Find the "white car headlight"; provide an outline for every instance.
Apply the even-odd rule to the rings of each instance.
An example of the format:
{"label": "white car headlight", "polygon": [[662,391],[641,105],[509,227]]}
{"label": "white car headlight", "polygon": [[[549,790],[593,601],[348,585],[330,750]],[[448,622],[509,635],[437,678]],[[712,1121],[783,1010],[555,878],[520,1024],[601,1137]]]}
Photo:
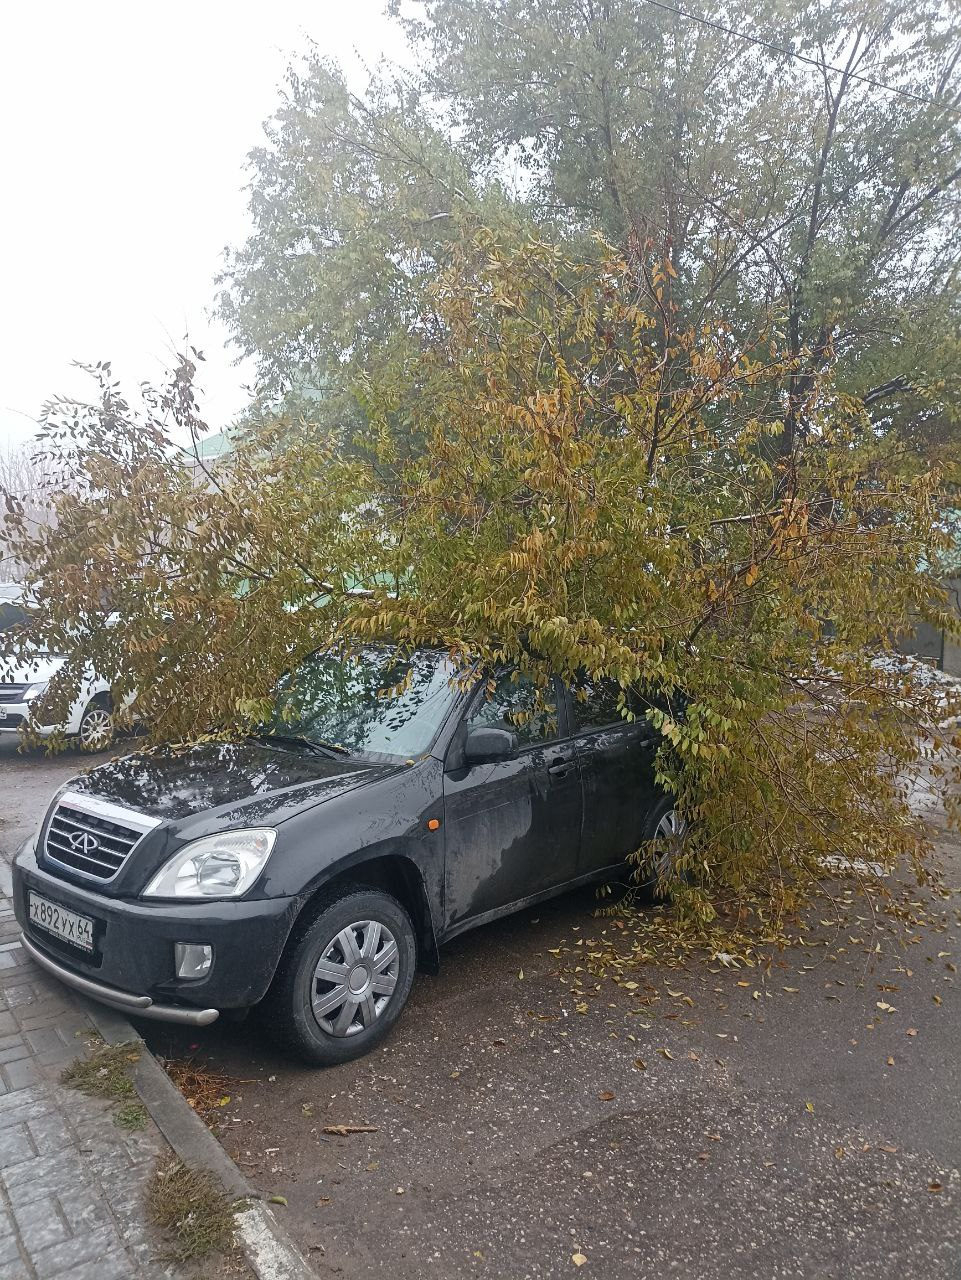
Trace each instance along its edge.
{"label": "white car headlight", "polygon": [[231,831],[193,841],[180,850],[165,864],[144,889],[142,896],[203,899],[240,897],[254,883],[268,860],[276,838],[276,832],[271,829],[243,829]]}
{"label": "white car headlight", "polygon": [[30,684],[24,692],[23,697],[24,701],[30,701],[39,696],[48,688],[49,681],[41,681]]}

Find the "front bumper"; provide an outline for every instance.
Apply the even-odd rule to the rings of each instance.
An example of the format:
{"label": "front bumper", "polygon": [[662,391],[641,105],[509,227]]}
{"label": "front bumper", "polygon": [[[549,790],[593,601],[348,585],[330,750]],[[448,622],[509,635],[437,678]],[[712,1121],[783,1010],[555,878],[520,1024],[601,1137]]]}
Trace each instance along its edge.
{"label": "front bumper", "polygon": [[[258,1002],[269,988],[299,906],[298,898],[173,903],[111,898],[62,880],[38,866],[34,850],[29,844],[18,854],[13,867],[14,908],[28,953],[51,973],[78,990],[130,1015],[201,1025],[212,1022],[220,1010],[246,1008]],[[60,906],[94,920],[92,953],[62,940],[28,920],[27,893],[32,890]],[[203,943],[213,947],[213,963],[209,973],[200,980],[178,979],[175,971],[174,948],[176,943]]]}
{"label": "front bumper", "polygon": [[210,1025],[220,1014],[217,1009],[192,1009],[179,1006],[155,1004],[151,997],[134,995],[111,988],[82,977],[55,961],[31,941],[25,933],[21,933],[21,941],[24,948],[35,962],[64,983],[110,1007],[129,1014],[147,1018],[198,1026]]}
{"label": "front bumper", "polygon": [[[25,727],[29,719],[30,709],[30,703],[2,703],[0,707],[0,733],[20,733]],[[54,726],[35,725],[33,730],[42,736],[48,736],[55,732]]]}

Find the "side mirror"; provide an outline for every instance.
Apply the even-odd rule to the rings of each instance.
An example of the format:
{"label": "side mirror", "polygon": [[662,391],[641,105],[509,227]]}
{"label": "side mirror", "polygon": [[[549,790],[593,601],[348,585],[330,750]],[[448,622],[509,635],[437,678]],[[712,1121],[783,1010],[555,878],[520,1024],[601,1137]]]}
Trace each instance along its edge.
{"label": "side mirror", "polygon": [[506,730],[492,727],[475,727],[468,730],[464,747],[464,761],[466,766],[495,762],[512,758],[517,753],[518,743],[516,735]]}

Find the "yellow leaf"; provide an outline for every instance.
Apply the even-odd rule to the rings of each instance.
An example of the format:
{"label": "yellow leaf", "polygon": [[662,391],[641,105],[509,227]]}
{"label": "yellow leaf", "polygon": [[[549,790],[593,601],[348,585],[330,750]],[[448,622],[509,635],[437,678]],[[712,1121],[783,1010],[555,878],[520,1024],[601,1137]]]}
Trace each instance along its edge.
{"label": "yellow leaf", "polygon": [[586,1263],[588,1259],[582,1252],[577,1252],[572,1255],[571,1260],[575,1266],[580,1267]]}

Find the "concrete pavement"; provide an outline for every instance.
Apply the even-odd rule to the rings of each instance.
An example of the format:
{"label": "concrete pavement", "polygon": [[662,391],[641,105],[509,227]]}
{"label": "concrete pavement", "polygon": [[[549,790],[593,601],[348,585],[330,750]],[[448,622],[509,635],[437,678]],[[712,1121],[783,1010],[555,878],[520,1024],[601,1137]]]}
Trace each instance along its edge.
{"label": "concrete pavement", "polygon": [[58,1080],[65,1065],[84,1053],[84,1041],[97,1034],[84,1006],[32,964],[17,942],[19,932],[8,896],[0,892],[0,1274],[7,1280],[43,1280],[60,1275],[75,1280],[152,1280],[175,1272],[155,1261],[156,1247],[145,1224],[142,1203],[144,1189],[165,1144],[152,1123],[136,1133],[119,1129],[107,1104],[63,1087]]}

